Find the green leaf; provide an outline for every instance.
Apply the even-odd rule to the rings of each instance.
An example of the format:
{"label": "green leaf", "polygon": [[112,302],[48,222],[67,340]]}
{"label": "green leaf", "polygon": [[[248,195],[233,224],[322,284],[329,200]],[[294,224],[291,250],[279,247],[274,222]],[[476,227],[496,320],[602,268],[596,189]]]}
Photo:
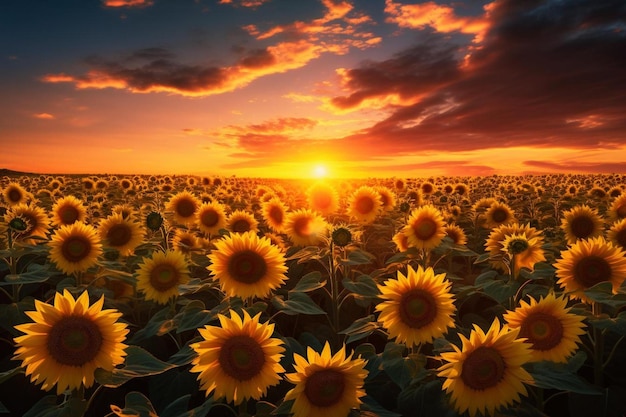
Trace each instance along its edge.
{"label": "green leaf", "polygon": [[139,392],[135,391],[131,391],[125,395],[125,404],[123,409],[117,410],[125,415],[131,415],[141,417],[157,417],[157,414],[152,404],[149,399]]}
{"label": "green leaf", "polygon": [[584,291],[585,296],[598,303],[610,306],[617,309],[626,306],[626,293],[621,293],[613,294],[613,288],[610,282],[604,281],[606,282],[601,282]]}
{"label": "green leaf", "polygon": [[174,318],[176,325],[176,333],[180,333],[189,330],[194,330],[203,326],[213,319],[215,317],[210,311],[206,310],[203,302],[199,300],[193,300],[182,308],[181,310]]}
{"label": "green leaf", "polygon": [[412,378],[416,375],[418,371],[416,362],[409,358],[404,357],[403,355],[406,348],[404,344],[397,344],[393,342],[388,342],[382,354],[382,367],[392,380],[401,388],[405,388],[410,383]]}
{"label": "green leaf", "polygon": [[360,249],[355,249],[357,250],[350,251],[345,259],[339,259],[338,262],[343,265],[366,265],[371,263],[376,258],[371,254],[366,252]]}
{"label": "green leaf", "polygon": [[123,368],[117,368],[112,371],[107,371],[99,367],[95,372],[95,378],[97,382],[108,387],[116,388],[130,380],[136,378],[159,374],[179,366],[174,364],[162,361],[156,358],[145,350],[137,346],[131,345],[126,350],[127,354]]}
{"label": "green leaf", "polygon": [[594,327],[600,329],[607,329],[619,335],[626,336],[626,311],[621,311],[615,318],[611,318],[603,315],[599,317],[593,316],[589,316],[589,323]]}
{"label": "green leaf", "polygon": [[131,344],[137,343],[152,336],[165,334],[172,329],[172,316],[170,307],[165,307],[153,315],[145,326],[134,334],[130,341]]}
{"label": "green leaf", "polygon": [[176,400],[163,410],[159,417],[203,417],[207,416],[214,403],[213,397],[209,397],[199,406],[187,411],[189,399],[190,399],[191,395],[187,394]]}
{"label": "green leaf", "polygon": [[279,296],[272,297],[272,303],[276,308],[289,315],[304,314],[310,315],[325,314],[327,313],[319,307],[306,293],[296,292],[290,292],[288,300],[284,300]]}
{"label": "green leaf", "polygon": [[174,365],[178,365],[180,366],[189,364],[197,354],[189,345],[184,346],[177,352],[168,358],[168,362]]}
{"label": "green leaf", "polygon": [[490,259],[491,255],[492,254],[488,252],[486,253],[480,254],[474,261],[473,263],[475,264],[482,263]]}
{"label": "green leaf", "polygon": [[0,413],[2,414],[6,414],[10,413],[10,410],[7,409],[1,401],[0,403]]}
{"label": "green leaf", "polygon": [[348,290],[354,294],[363,297],[368,297],[372,298],[377,297],[380,293],[376,282],[373,278],[368,275],[359,275],[354,282],[347,278],[342,281],[343,286]]}
{"label": "green leaf", "polygon": [[0,373],[0,384],[4,383],[6,381],[12,377],[18,374],[23,373],[23,368],[19,366],[4,372]]}
{"label": "green leaf", "polygon": [[65,402],[57,406],[57,397],[54,395],[49,395],[40,399],[23,417],[83,417],[87,403],[84,399],[76,398],[70,398]]}
{"label": "green leaf", "polygon": [[375,399],[367,395],[362,398],[363,403],[360,409],[374,413],[377,417],[402,417],[402,415],[386,409],[379,404]]}
{"label": "green leaf", "polygon": [[574,392],[584,394],[594,394],[599,395],[603,392],[601,388],[593,385],[588,382],[576,373],[586,357],[585,352],[579,351],[567,364],[544,361],[532,363],[528,365],[528,370],[534,380],[535,385],[541,388]]}
{"label": "green leaf", "polygon": [[326,284],[326,280],[321,280],[322,277],[320,271],[314,271],[307,274],[300,278],[294,288],[289,292],[309,292],[325,286]]}
{"label": "green leaf", "polygon": [[281,402],[278,406],[272,413],[274,415],[288,415],[292,414],[292,411],[291,411],[293,404],[295,400],[289,400]]}
{"label": "green leaf", "polygon": [[339,334],[344,334],[349,335],[345,343],[348,344],[354,341],[360,340],[366,337],[373,333],[379,326],[374,320],[375,316],[373,315],[369,315],[366,317],[364,317],[357,320],[347,328],[339,332]]}
{"label": "green leaf", "polygon": [[38,264],[34,263],[29,265],[26,271],[18,274],[9,274],[5,277],[5,281],[0,281],[0,286],[3,286],[19,284],[29,284],[45,282],[52,276],[54,272],[51,267],[51,264]]}

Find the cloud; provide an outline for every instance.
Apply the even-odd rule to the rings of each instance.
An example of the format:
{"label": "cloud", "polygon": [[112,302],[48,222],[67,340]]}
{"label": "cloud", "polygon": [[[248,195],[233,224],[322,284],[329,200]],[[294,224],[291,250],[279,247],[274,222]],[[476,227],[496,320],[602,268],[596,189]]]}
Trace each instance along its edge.
{"label": "cloud", "polygon": [[[322,0],[327,9],[323,17],[307,22],[299,21],[289,25],[272,27],[262,33],[254,24],[243,28],[258,41],[276,37],[273,44],[251,49],[237,49],[241,56],[236,62],[228,66],[182,63],[168,50],[156,47],[137,50],[129,55],[117,60],[89,57],[86,61],[90,68],[84,75],[74,75],[65,73],[47,74],[40,79],[44,82],[53,83],[71,83],[78,89],[101,89],[110,88],[126,90],[135,93],[161,92],[186,96],[208,96],[232,91],[245,87],[257,79],[268,75],[282,73],[303,67],[323,54],[345,54],[352,48],[364,49],[375,45],[382,40],[369,32],[357,30],[358,26],[370,21],[364,15],[357,13],[348,18],[353,6],[346,1]],[[250,4],[258,2],[238,2],[238,5]]]}
{"label": "cloud", "polygon": [[[590,0],[520,2],[512,0],[499,0],[487,6],[479,18],[485,30],[478,45],[474,39],[464,44],[444,32],[455,25],[442,26],[442,19],[454,20],[454,10],[447,6],[444,13],[425,28],[415,24],[423,42],[407,49],[386,60],[372,61],[339,72],[341,92],[326,99],[325,109],[335,112],[344,112],[372,108],[386,110],[386,116],[380,121],[340,140],[344,148],[375,149],[377,155],[395,155],[426,151],[462,151],[519,146],[542,148],[613,148],[625,143],[626,119],[626,53],[626,28],[620,19],[626,14],[626,4],[621,1],[598,2]],[[442,10],[433,3],[424,3],[409,10]],[[387,0],[387,6],[400,7]]]}
{"label": "cloud", "polygon": [[218,4],[228,4],[237,7],[256,8],[272,0],[219,0]]}
{"label": "cloud", "polygon": [[392,0],[386,0],[385,5],[385,12],[388,14],[387,21],[396,24],[401,27],[417,29],[422,29],[426,27],[430,27],[439,32],[447,33],[452,32],[458,32],[476,35],[475,39],[478,43],[482,38],[484,33],[489,26],[489,21],[483,16],[472,17],[458,16],[452,7],[431,2],[405,5],[397,3]]}
{"label": "cloud", "polygon": [[45,120],[50,120],[55,119],[55,116],[49,113],[42,112],[44,113],[37,113],[33,114],[33,117],[38,119]]}
{"label": "cloud", "polygon": [[105,7],[110,7],[114,8],[127,7],[127,8],[134,7],[145,7],[153,5],[153,0],[103,0],[102,2]]}
{"label": "cloud", "polygon": [[553,162],[533,160],[528,160],[523,162],[524,165],[536,168],[538,169],[534,171],[555,172],[570,173],[572,172],[587,173],[591,174],[610,173],[626,174],[626,165],[622,162],[603,162],[599,161],[595,162],[581,162],[577,161]]}

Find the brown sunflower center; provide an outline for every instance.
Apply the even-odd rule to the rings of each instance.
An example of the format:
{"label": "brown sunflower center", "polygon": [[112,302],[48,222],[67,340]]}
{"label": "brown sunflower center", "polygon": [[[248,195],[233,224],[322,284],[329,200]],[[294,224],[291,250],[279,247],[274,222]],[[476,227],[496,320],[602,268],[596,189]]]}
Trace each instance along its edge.
{"label": "brown sunflower center", "polygon": [[626,203],[621,205],[616,209],[616,211],[617,217],[621,219],[622,218],[626,218]]}
{"label": "brown sunflower center", "polygon": [[461,240],[461,236],[459,232],[455,230],[451,229],[447,229],[446,231],[446,235],[452,240],[454,244],[459,244],[460,240]]}
{"label": "brown sunflower center", "polygon": [[259,375],[265,363],[265,355],[263,349],[255,339],[246,335],[232,336],[226,341],[221,348],[218,360],[223,371],[228,375],[240,381],[245,381]]}
{"label": "brown sunflower center", "polygon": [[437,303],[430,292],[419,289],[414,289],[402,295],[400,302],[400,307],[399,311],[400,317],[404,324],[412,328],[417,329],[421,328],[431,323],[435,318],[437,314]]}
{"label": "brown sunflower center", "polygon": [[164,292],[178,285],[180,277],[179,272],[175,266],[168,263],[162,263],[155,266],[150,272],[150,281],[151,285],[155,290],[160,292]]}
{"label": "brown sunflower center", "polygon": [[584,215],[586,216],[578,216],[574,218],[570,221],[570,226],[572,234],[579,239],[583,239],[589,237],[593,232],[595,228],[595,225],[591,217]]}
{"label": "brown sunflower center", "polygon": [[75,223],[78,219],[80,214],[78,210],[74,206],[70,205],[66,205],[59,208],[58,214],[63,224],[67,224],[66,225]]}
{"label": "brown sunflower center", "polygon": [[237,219],[232,225],[232,230],[237,233],[244,233],[250,230],[251,230],[251,225],[249,221],[245,219]]}
{"label": "brown sunflower center", "polygon": [[295,220],[293,226],[293,232],[297,235],[301,237],[307,237],[311,235],[311,219],[307,217],[303,217]]}
{"label": "brown sunflower center", "polygon": [[509,241],[507,248],[508,253],[515,255],[520,254],[525,251],[529,248],[529,243],[526,239],[520,238],[516,238],[518,239],[513,239]]}
{"label": "brown sunflower center", "polygon": [[506,364],[500,353],[494,347],[480,346],[468,355],[462,365],[461,378],[465,384],[472,389],[481,391],[497,385],[503,379],[506,368]]}
{"label": "brown sunflower center", "polygon": [[272,206],[268,213],[273,222],[277,224],[282,224],[283,220],[284,214],[283,210],[280,209],[280,207],[274,206]]}
{"label": "brown sunflower center", "polygon": [[207,227],[211,227],[215,226],[218,222],[219,221],[219,217],[217,212],[213,210],[205,210],[201,215],[200,220],[203,225]]}
{"label": "brown sunflower center", "polygon": [[61,251],[63,258],[70,262],[78,262],[88,257],[91,251],[92,246],[90,241],[88,238],[81,236],[71,236],[64,241],[61,247]]}
{"label": "brown sunflower center", "polygon": [[331,205],[332,201],[331,197],[329,194],[323,193],[319,193],[314,195],[312,201],[313,199],[314,206],[322,210],[327,208]]}
{"label": "brown sunflower center", "polygon": [[371,213],[374,209],[375,208],[375,204],[374,200],[368,197],[361,197],[356,201],[355,205],[355,209],[361,214],[367,214]]}
{"label": "brown sunflower center", "polygon": [[610,280],[612,273],[611,266],[607,261],[607,260],[599,256],[588,256],[581,259],[575,264],[573,274],[574,280],[580,284],[585,288],[589,288],[601,282]]}
{"label": "brown sunflower center", "polygon": [[437,223],[433,219],[429,218],[425,218],[420,220],[419,220],[413,225],[413,229],[416,237],[421,240],[425,241],[429,239],[435,235],[437,230]]}
{"label": "brown sunflower center", "polygon": [[15,203],[21,201],[22,197],[22,194],[19,189],[15,188],[11,188],[7,193],[7,196],[10,202],[14,202]]}
{"label": "brown sunflower center", "polygon": [[196,209],[196,205],[192,200],[188,199],[182,199],[177,202],[176,207],[176,211],[178,215],[184,218],[191,217],[195,213]]}
{"label": "brown sunflower center", "polygon": [[103,341],[103,336],[98,325],[91,320],[83,316],[68,316],[61,319],[52,326],[48,334],[47,343],[47,348],[50,355],[55,361],[61,364],[72,366],[81,366],[93,360],[99,354]]}
{"label": "brown sunflower center", "polygon": [[493,211],[492,216],[493,221],[497,223],[502,223],[506,221],[508,217],[508,211],[504,209],[500,208],[498,208]]}
{"label": "brown sunflower center", "polygon": [[346,385],[345,377],[343,373],[335,369],[323,369],[315,372],[308,377],[305,383],[304,393],[311,404],[318,407],[330,407],[341,401]]}
{"label": "brown sunflower center", "polygon": [[558,345],[562,340],[563,336],[563,325],[555,316],[542,312],[536,312],[526,317],[522,323],[520,330],[519,336],[523,338],[527,338],[528,342],[532,343],[532,348],[536,350],[546,351],[551,349]]}
{"label": "brown sunflower center", "polygon": [[623,248],[626,249],[626,228],[623,228],[616,233],[615,238],[616,242]]}
{"label": "brown sunflower center", "polygon": [[252,284],[257,282],[265,276],[267,271],[267,265],[263,256],[252,250],[244,250],[231,255],[228,265],[228,273],[236,281],[247,284]]}
{"label": "brown sunflower center", "polygon": [[107,232],[106,238],[110,246],[115,247],[120,247],[126,245],[130,241],[132,237],[132,233],[131,229],[127,224],[123,223],[114,224]]}

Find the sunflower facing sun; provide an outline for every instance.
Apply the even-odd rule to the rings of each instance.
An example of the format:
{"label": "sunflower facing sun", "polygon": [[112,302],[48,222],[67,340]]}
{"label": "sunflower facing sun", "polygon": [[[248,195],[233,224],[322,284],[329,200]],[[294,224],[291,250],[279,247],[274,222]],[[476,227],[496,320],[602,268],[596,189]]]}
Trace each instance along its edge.
{"label": "sunflower facing sun", "polygon": [[17,346],[14,359],[21,360],[26,373],[34,383],[40,383],[43,390],[50,391],[56,384],[58,396],[66,390],[76,390],[83,386],[88,389],[94,382],[94,372],[99,367],[111,372],[115,366],[123,362],[127,345],[123,343],[128,332],[127,325],[117,321],[123,314],[114,309],[103,309],[104,296],[90,306],[88,292],[83,292],[76,300],[67,289],[61,294],[56,292],[53,306],[35,299],[35,311],[27,311],[26,315],[32,319],[32,323],[16,325],[15,328],[25,334],[14,339]]}
{"label": "sunflower facing sun", "polygon": [[149,258],[145,258],[139,265],[137,272],[137,288],[140,292],[144,293],[147,300],[152,300],[160,304],[166,304],[170,298],[175,297],[179,294],[179,285],[187,283],[190,277],[186,260],[184,254],[178,251],[171,251],[163,252],[157,251]]}

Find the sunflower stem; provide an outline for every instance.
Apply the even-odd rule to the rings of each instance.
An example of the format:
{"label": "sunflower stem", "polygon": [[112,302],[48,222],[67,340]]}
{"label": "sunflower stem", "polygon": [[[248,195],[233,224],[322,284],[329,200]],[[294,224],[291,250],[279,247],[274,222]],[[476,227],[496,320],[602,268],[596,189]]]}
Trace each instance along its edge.
{"label": "sunflower stem", "polygon": [[335,342],[338,347],[339,344],[339,302],[338,298],[339,293],[338,288],[339,284],[337,281],[337,276],[335,272],[334,257],[334,244],[331,239],[330,245],[329,268],[329,279],[331,287],[331,298],[332,320],[331,324],[333,328],[333,332],[336,338]]}
{"label": "sunflower stem", "polygon": [[[603,372],[604,368],[603,355],[604,347],[603,338],[603,334],[602,329],[595,327],[593,329],[593,337],[594,341],[593,345],[594,351],[594,381],[595,385],[599,386],[603,386]],[[596,302],[592,302],[592,312],[595,317],[599,317],[601,313],[601,304]]]}

